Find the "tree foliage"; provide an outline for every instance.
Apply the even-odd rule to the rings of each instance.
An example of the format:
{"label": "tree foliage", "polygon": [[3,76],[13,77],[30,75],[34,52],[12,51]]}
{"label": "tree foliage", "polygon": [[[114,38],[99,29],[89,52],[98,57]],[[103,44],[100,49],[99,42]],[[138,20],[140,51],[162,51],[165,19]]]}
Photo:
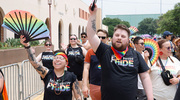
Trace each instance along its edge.
{"label": "tree foliage", "polygon": [[180,35],[180,3],[177,3],[174,7],[174,9],[173,10],[169,10],[168,12],[161,16],[160,17],[158,23],[159,28],[157,30],[158,33],[163,33],[165,31],[169,31],[173,33],[173,34]]}
{"label": "tree foliage", "polygon": [[131,27],[130,26],[129,22],[120,20],[119,18],[112,18],[114,19],[110,18],[104,18],[102,22],[103,22],[103,24],[108,26],[108,32],[110,37],[112,37],[114,31],[114,27],[119,24],[123,24],[127,26],[127,27]]}
{"label": "tree foliage", "polygon": [[138,25],[138,28],[139,32],[137,33],[145,34],[149,34],[154,35],[152,34],[156,33],[156,30],[158,26],[157,25],[157,20],[152,18],[145,18],[145,19],[141,21]]}

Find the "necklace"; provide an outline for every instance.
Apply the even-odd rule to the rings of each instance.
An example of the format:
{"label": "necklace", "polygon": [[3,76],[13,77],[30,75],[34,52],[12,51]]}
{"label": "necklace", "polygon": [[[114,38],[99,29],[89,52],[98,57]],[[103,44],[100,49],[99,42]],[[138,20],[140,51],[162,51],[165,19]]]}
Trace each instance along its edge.
{"label": "necklace", "polygon": [[[60,85],[60,78],[56,78],[57,84],[56,84],[58,88]],[[56,95],[60,95],[61,94],[61,90],[58,94],[55,89],[56,85],[54,88],[54,92]],[[64,73],[62,80],[61,81],[62,85],[63,83],[65,74],[65,70]],[[55,81],[55,71],[54,73],[54,83]]]}

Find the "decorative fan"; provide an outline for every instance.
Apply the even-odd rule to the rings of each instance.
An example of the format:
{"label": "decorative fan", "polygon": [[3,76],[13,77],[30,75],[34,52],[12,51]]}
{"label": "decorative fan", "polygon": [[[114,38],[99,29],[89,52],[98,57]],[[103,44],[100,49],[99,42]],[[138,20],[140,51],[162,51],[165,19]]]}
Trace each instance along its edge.
{"label": "decorative fan", "polygon": [[132,26],[130,28],[129,26],[130,33],[133,34],[139,31],[138,30],[136,27]]}
{"label": "decorative fan", "polygon": [[159,54],[159,47],[157,42],[152,39],[144,39],[145,50],[147,50],[150,54],[150,56],[152,51],[152,56],[150,57],[150,61],[152,65],[157,61]]}
{"label": "decorative fan", "polygon": [[49,35],[49,31],[45,23],[42,21],[38,19],[33,15],[30,13],[26,11],[18,10],[13,10],[6,14],[3,20],[3,24],[2,26],[8,29],[18,35],[24,35],[26,38],[26,42],[25,40],[26,44],[28,41],[38,40],[43,39],[50,38]]}

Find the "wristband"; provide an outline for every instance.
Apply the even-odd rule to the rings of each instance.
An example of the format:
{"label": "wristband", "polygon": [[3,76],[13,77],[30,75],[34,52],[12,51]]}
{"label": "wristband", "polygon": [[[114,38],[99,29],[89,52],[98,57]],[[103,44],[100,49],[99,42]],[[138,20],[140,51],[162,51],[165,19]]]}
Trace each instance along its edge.
{"label": "wristband", "polygon": [[24,46],[25,49],[28,49],[32,46],[28,45],[30,46],[25,47],[27,46]]}

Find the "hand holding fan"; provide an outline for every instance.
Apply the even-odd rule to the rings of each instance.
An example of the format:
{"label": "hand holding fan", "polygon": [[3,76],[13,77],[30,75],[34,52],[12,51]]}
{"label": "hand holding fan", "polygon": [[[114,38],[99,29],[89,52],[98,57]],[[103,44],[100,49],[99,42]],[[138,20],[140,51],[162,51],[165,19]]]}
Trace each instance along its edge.
{"label": "hand holding fan", "polygon": [[130,33],[133,34],[139,31],[138,30],[136,27],[132,26],[130,28],[129,26]]}
{"label": "hand holding fan", "polygon": [[49,30],[47,28],[46,24],[42,21],[38,19],[33,15],[30,13],[26,11],[18,10],[13,10],[6,14],[3,20],[3,24],[2,26],[8,29],[18,35],[24,35],[26,38],[26,42],[25,40],[26,44],[28,41],[38,40],[42,39],[49,38]]}
{"label": "hand holding fan", "polygon": [[152,51],[152,56],[150,57],[150,61],[152,65],[157,61],[159,54],[159,47],[157,42],[152,39],[144,39],[144,42],[145,50],[149,51],[150,54],[150,56]]}
{"label": "hand holding fan", "polygon": [[91,9],[93,11],[95,7],[95,3],[96,5],[97,0],[93,0],[93,3]]}

